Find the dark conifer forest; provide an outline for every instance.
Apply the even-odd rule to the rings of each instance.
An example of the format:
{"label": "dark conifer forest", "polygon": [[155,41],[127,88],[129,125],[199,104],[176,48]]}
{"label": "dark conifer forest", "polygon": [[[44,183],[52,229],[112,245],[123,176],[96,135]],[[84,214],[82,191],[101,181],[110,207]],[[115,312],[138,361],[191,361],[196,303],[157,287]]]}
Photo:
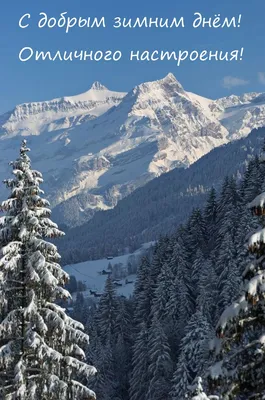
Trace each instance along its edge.
{"label": "dark conifer forest", "polygon": [[[144,257],[139,266],[133,297],[129,299],[117,296],[111,278],[107,279],[104,293],[96,307],[89,300],[79,299],[78,310],[82,309],[80,318],[91,335],[91,345],[87,356],[100,372],[91,385],[101,400],[183,400],[187,394],[201,393],[201,397],[206,399],[199,376],[203,378],[204,389],[210,397],[216,395],[221,396],[220,379],[213,365],[218,365],[218,357],[216,353],[216,328],[222,315],[229,305],[238,298],[244,287],[242,276],[247,266],[255,260],[255,254],[250,253],[247,245],[250,234],[260,226],[260,217],[248,208],[248,204],[265,189],[265,166],[256,155],[249,161],[246,171],[239,182],[235,176],[228,175],[223,181],[221,188],[217,193],[213,187],[209,192],[204,207],[193,209],[186,222],[179,226],[173,234],[161,236],[155,246],[151,257]],[[224,397],[226,399],[260,399],[263,397],[235,397]],[[227,351],[232,345],[228,339],[224,342]]]}

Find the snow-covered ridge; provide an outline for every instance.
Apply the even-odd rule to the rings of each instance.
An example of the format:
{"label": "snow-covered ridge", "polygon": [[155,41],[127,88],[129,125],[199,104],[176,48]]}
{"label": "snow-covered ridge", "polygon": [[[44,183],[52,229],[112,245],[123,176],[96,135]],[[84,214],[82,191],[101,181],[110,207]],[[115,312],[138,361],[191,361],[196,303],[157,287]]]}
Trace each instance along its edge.
{"label": "snow-covered ridge", "polygon": [[221,108],[226,109],[231,107],[243,105],[251,103],[251,102],[255,102],[256,99],[265,94],[261,94],[256,92],[251,92],[253,93],[247,93],[239,96],[235,95],[232,95],[218,99],[219,100],[217,100],[213,102],[221,107]]}
{"label": "snow-covered ridge", "polygon": [[235,140],[248,135],[253,128],[263,127],[265,123],[265,93],[260,93],[252,92],[254,93],[249,93],[238,96],[233,95],[213,101],[210,105],[210,109],[223,125],[229,132],[229,140]]}
{"label": "snow-covered ridge", "polygon": [[0,151],[3,156],[0,162],[0,180],[5,179],[7,172],[6,164],[15,157],[20,136],[27,136],[31,147],[34,165],[45,173],[46,191],[59,216],[69,224],[74,225],[89,218],[99,209],[107,209],[115,206],[119,200],[150,180],[176,167],[188,166],[216,147],[249,134],[253,128],[265,125],[265,93],[252,93],[239,96],[231,96],[216,100],[211,100],[186,91],[172,73],[159,80],[138,85],[126,94],[109,90],[99,82],[95,82],[89,90],[79,95],[60,98],[48,101],[18,105],[12,112],[0,116]]}
{"label": "snow-covered ridge", "polygon": [[[49,131],[64,128],[72,127],[71,120],[76,122],[78,116],[81,123],[83,115],[88,116],[93,119],[119,103],[126,93],[114,92],[109,90],[98,82],[94,82],[89,90],[81,94],[73,96],[68,96],[54,99],[49,101],[26,103],[16,106],[12,111],[5,114],[0,117],[0,129],[6,135],[11,136],[19,134],[26,135],[38,135],[43,131],[47,130],[47,125]],[[50,123],[54,124],[49,128]]]}

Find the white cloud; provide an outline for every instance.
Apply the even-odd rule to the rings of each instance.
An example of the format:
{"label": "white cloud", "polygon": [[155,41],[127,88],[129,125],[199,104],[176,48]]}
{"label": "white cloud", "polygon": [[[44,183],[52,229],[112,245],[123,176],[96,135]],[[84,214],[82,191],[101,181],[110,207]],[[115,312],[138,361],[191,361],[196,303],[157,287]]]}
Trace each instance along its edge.
{"label": "white cloud", "polygon": [[230,76],[225,76],[222,81],[223,88],[224,87],[228,89],[232,88],[232,87],[248,85],[249,81],[236,77]]}
{"label": "white cloud", "polygon": [[265,85],[265,72],[259,72],[258,75],[259,82],[264,85]]}

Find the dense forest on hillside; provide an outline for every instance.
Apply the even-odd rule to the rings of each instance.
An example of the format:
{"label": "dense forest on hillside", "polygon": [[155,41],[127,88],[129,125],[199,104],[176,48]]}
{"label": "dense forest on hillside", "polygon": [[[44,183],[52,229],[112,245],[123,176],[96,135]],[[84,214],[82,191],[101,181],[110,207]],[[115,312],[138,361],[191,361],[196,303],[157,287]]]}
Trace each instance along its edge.
{"label": "dense forest on hillside", "polygon": [[83,322],[91,336],[91,344],[88,354],[89,361],[94,363],[100,372],[95,380],[91,383],[100,400],[168,400],[182,400],[196,376],[207,376],[208,367],[213,361],[213,355],[210,350],[209,342],[215,335],[215,327],[222,312],[239,294],[242,283],[241,276],[248,262],[254,257],[248,253],[246,245],[247,235],[259,226],[258,220],[247,208],[247,204],[265,188],[265,167],[256,156],[250,161],[241,182],[237,184],[235,177],[225,177],[219,195],[213,188],[209,193],[204,207],[194,209],[186,223],[179,227],[174,234],[161,237],[158,242],[151,257],[143,259],[139,268],[133,298],[127,299],[116,295],[112,280],[108,278],[104,293],[97,306],[91,304],[91,300],[86,300],[79,293],[74,310],[74,316]]}
{"label": "dense forest on hillside", "polygon": [[136,191],[126,198],[120,201],[116,207],[112,210],[97,213],[91,221],[79,227],[69,230],[64,238],[58,242],[58,246],[63,256],[63,264],[75,263],[91,259],[96,259],[111,255],[118,255],[128,248],[133,251],[143,243],[156,239],[162,234],[172,234],[177,226],[185,222],[193,208],[200,207],[205,203],[212,185],[218,192],[226,175],[234,175],[236,182],[241,180],[249,159],[259,152],[265,135],[265,127],[252,132],[248,137],[215,149],[187,169],[176,169],[155,179]]}

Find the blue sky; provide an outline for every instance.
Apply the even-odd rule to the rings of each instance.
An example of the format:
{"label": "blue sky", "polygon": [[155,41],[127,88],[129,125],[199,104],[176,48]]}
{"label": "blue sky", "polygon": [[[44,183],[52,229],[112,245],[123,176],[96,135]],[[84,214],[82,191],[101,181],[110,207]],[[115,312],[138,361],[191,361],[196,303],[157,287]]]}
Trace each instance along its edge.
{"label": "blue sky", "polygon": [[[0,27],[0,72],[1,80],[0,113],[10,110],[17,104],[25,102],[46,100],[67,95],[74,95],[88,90],[92,83],[97,80],[114,90],[127,91],[141,82],[158,79],[172,72],[187,90],[211,98],[251,91],[265,91],[265,26],[264,22],[265,8],[265,0],[254,0],[250,2],[245,0],[187,0],[183,1],[169,0],[134,0],[130,2],[123,0],[45,0],[4,1],[1,6]],[[127,55],[130,50],[163,50],[196,49],[229,50],[245,47],[243,61],[226,63],[222,62],[184,62],[179,68],[174,61],[153,62],[129,62]],[[89,49],[94,50],[119,49],[126,55],[120,62],[86,62],[82,61],[68,62],[38,62],[31,60],[23,64],[18,58],[19,51],[26,46],[45,51]],[[67,35],[63,29],[40,29],[36,27],[40,12],[45,12],[51,17],[59,17],[60,13],[66,11],[69,16],[98,17],[105,16],[109,27],[102,29],[72,29]],[[187,26],[183,29],[113,29],[110,24],[115,16],[130,17],[159,17],[170,18],[184,16]],[[242,20],[240,29],[192,29],[193,12],[200,12],[207,17],[219,13],[224,17],[242,14]],[[19,29],[18,19],[25,13],[31,13],[31,26],[26,29]],[[224,87],[223,82],[224,77],[233,77],[225,79],[233,86]]]}

